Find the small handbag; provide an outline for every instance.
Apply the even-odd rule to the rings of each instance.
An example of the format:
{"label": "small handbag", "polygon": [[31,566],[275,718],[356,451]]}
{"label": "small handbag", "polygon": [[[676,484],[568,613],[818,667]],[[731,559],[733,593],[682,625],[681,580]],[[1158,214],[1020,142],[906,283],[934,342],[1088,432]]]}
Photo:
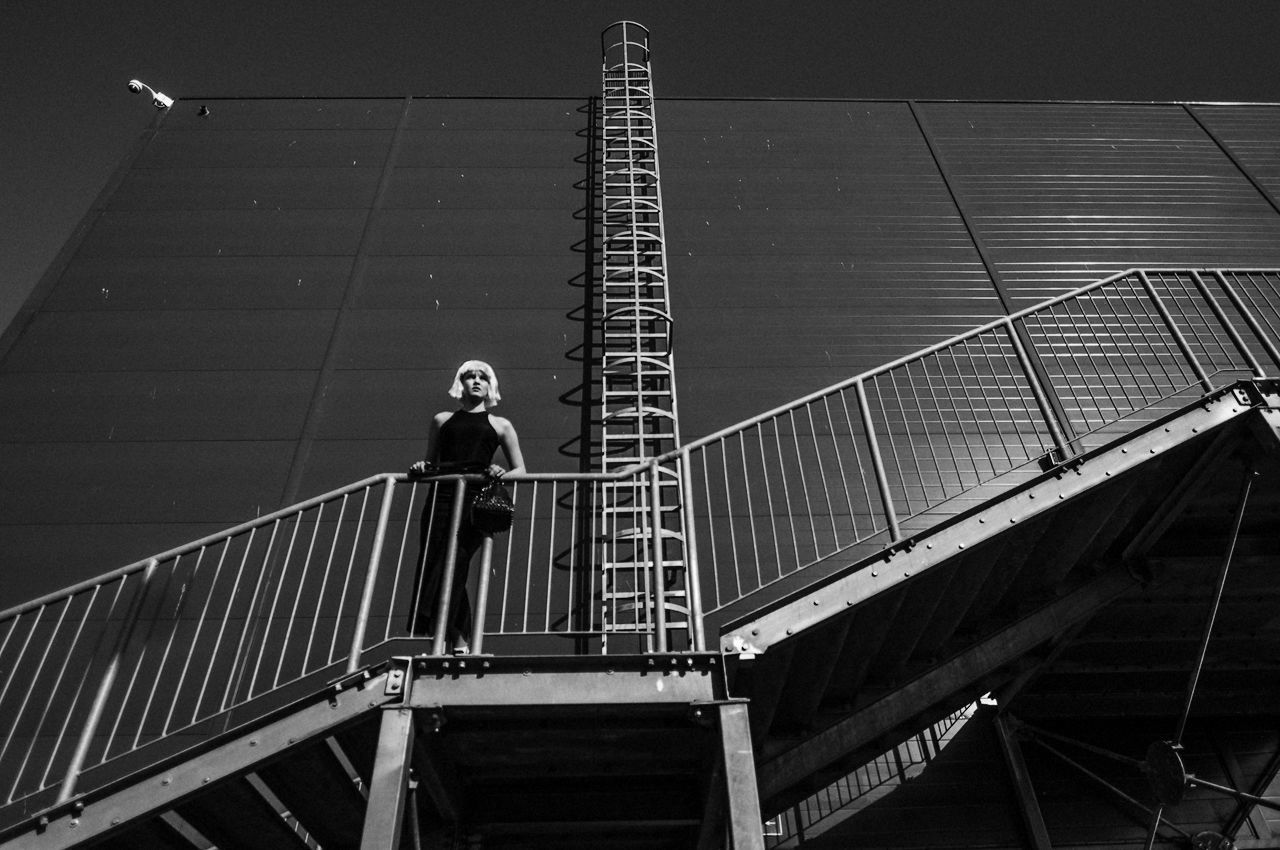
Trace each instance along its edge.
{"label": "small handbag", "polygon": [[507,531],[511,528],[515,511],[510,492],[495,479],[489,479],[476,491],[470,502],[470,518],[472,526],[484,534],[490,535]]}

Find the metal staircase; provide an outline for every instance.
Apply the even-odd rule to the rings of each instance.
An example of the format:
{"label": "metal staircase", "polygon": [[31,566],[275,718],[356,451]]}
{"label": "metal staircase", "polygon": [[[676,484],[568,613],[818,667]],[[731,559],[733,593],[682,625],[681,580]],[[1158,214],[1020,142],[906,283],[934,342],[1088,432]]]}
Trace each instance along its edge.
{"label": "metal staircase", "polygon": [[[1253,463],[1268,483],[1280,478],[1280,349],[1280,271],[1129,271],[1023,311],[671,451],[654,454],[676,431],[640,372],[613,420],[651,426],[632,435],[633,460],[600,473],[512,475],[520,519],[482,572],[473,645],[493,654],[476,659],[430,654],[430,643],[406,635],[418,514],[435,481],[376,476],[0,613],[0,810],[0,847],[275,847],[284,845],[397,847],[401,835],[479,835],[485,848],[720,846],[719,828],[734,823],[734,847],[760,846],[756,775],[767,815],[783,810],[984,692],[1001,689],[1029,720],[1059,712],[1079,693],[1090,710],[1157,713],[1179,700],[1186,657],[1183,614],[1205,598],[1202,561],[1222,547],[1232,492]],[[1244,587],[1227,589],[1221,639],[1252,654],[1249,684],[1208,679],[1200,689],[1205,706],[1275,705],[1280,674],[1272,617],[1280,486],[1259,486],[1242,533]],[[655,652],[626,655],[620,619],[579,629],[575,588],[600,575],[635,578],[617,605],[634,600],[632,638]],[[1129,692],[1112,684],[1111,629],[1131,622],[1142,626],[1142,641],[1125,640],[1136,670],[1171,668],[1170,687]],[[1072,420],[1053,427],[1035,372],[1020,368],[1011,323],[1024,326]],[[721,652],[679,652],[675,594],[688,589],[694,629],[702,626],[702,598]],[[614,538],[582,533],[579,507],[604,493]],[[968,367],[972,350],[1005,379],[998,397]],[[565,656],[566,635],[605,642],[611,654]],[[650,368],[670,346],[616,359]],[[1059,463],[1057,429],[1085,448]],[[1083,363],[1076,339],[1108,351]],[[666,463],[690,473],[672,493]],[[665,594],[663,606],[643,605],[643,591]],[[829,458],[819,475],[806,460]]]}
{"label": "metal staircase", "polygon": [[[602,310],[599,325],[602,384],[601,471],[612,473],[667,454],[680,446],[672,342],[673,323],[668,294],[653,92],[645,27],[622,21],[604,30],[601,141]],[[688,647],[690,627],[679,461],[653,466],[647,478],[604,483],[601,493],[606,552],[602,560],[601,613],[606,653],[609,641],[628,634],[642,640],[646,651]]]}

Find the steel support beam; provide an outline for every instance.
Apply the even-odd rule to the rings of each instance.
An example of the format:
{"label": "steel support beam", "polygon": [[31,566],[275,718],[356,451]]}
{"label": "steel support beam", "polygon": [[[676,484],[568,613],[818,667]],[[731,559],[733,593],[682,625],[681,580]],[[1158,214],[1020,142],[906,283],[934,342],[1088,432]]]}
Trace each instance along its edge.
{"label": "steel support beam", "polygon": [[406,660],[414,665],[412,692],[406,702],[414,708],[432,709],[441,706],[471,706],[684,704],[708,701],[718,697],[721,659],[718,654],[679,655],[572,659],[501,657],[438,658],[425,656]]}
{"label": "steel support beam", "polygon": [[1005,715],[997,714],[993,723],[1005,764],[1013,784],[1020,814],[1031,850],[1052,850],[1052,846],[1034,788],[1027,770],[1020,744]]}
{"label": "steel support beam", "polygon": [[408,802],[409,773],[414,736],[413,710],[397,707],[385,709],[382,715],[378,744],[361,841],[361,850],[398,850]]}
{"label": "steel support beam", "polygon": [[952,695],[1063,632],[1137,585],[1137,580],[1123,569],[1113,569],[1025,618],[992,635],[884,697],[847,716],[761,765],[761,797],[767,801],[846,754],[889,732],[930,706]]}
{"label": "steel support beam", "polygon": [[729,702],[720,705],[718,714],[721,754],[724,766],[727,824],[733,850],[764,850],[761,812],[751,740],[748,707],[745,702]]}
{"label": "steel support beam", "polygon": [[1062,503],[1174,449],[1189,440],[1253,412],[1226,389],[1138,433],[1077,459],[1069,468],[1061,467],[970,516],[887,549],[873,560],[848,565],[844,574],[816,588],[802,591],[761,615],[735,622],[722,634],[721,645],[724,652],[763,652],[775,644],[840,614],[941,564],[1018,523],[1060,507]]}
{"label": "steel support beam", "polygon": [[386,672],[356,687],[345,688],[261,728],[235,736],[214,748],[200,751],[157,771],[150,777],[122,786],[117,790],[90,794],[72,801],[73,805],[48,812],[46,826],[34,826],[0,841],[0,848],[22,848],[26,850],[61,850],[86,843],[88,839],[126,828],[139,819],[169,808],[182,799],[243,772],[350,721],[369,710],[397,698],[385,695]]}

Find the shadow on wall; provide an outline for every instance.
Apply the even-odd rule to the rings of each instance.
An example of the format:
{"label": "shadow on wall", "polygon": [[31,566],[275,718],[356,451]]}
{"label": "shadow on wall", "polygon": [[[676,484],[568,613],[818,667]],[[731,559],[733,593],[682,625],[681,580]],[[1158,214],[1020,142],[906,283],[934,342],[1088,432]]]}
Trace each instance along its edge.
{"label": "shadow on wall", "polygon": [[582,326],[581,341],[566,351],[564,358],[581,366],[580,383],[558,397],[561,404],[578,408],[580,412],[579,434],[559,446],[561,456],[578,459],[580,472],[596,471],[600,447],[600,399],[597,395],[601,380],[596,355],[596,328],[598,324],[600,292],[599,231],[601,200],[599,182],[598,118],[599,99],[594,96],[576,110],[586,119],[586,126],[575,133],[584,142],[584,151],[574,159],[583,168],[584,176],[573,188],[582,192],[582,204],[574,213],[574,218],[583,223],[584,236],[570,248],[583,257],[583,271],[568,281],[568,285],[581,291],[582,302],[567,313],[566,317]]}

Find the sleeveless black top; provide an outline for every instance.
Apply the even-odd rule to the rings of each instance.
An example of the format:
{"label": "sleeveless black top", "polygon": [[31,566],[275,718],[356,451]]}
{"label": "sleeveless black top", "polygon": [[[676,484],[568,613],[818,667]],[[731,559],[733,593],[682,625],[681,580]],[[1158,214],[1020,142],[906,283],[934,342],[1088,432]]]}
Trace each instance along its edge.
{"label": "sleeveless black top", "polygon": [[438,461],[441,467],[487,467],[501,443],[500,437],[490,421],[488,411],[471,412],[458,410],[440,426],[439,437]]}

